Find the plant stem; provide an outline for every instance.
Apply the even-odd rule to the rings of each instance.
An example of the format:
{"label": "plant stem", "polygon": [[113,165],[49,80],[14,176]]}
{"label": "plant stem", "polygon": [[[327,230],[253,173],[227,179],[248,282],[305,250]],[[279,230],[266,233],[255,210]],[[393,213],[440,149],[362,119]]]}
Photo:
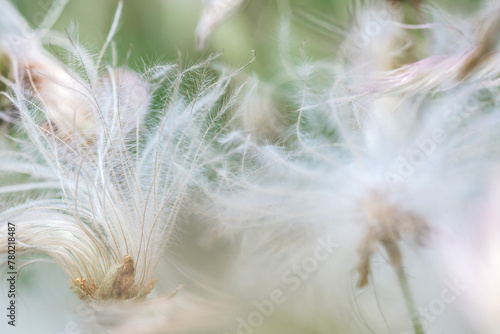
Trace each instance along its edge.
{"label": "plant stem", "polygon": [[395,268],[400,286],[403,293],[404,298],[407,309],[411,318],[415,334],[424,334],[424,331],[418,317],[418,315],[415,302],[412,295],[408,282],[406,273],[402,265],[398,266],[400,267]]}

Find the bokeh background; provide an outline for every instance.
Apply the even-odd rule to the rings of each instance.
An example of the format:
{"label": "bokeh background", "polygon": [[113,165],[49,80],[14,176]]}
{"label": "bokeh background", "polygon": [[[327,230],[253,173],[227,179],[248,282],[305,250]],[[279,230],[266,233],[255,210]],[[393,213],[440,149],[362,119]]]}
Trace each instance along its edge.
{"label": "bokeh background", "polygon": [[[335,25],[341,26],[350,20],[348,8],[355,0],[248,0],[246,5],[235,15],[216,30],[205,53],[197,52],[194,32],[204,4],[204,0],[125,0],[122,18],[116,40],[119,56],[123,59],[132,45],[131,57],[129,66],[139,68],[160,62],[169,63],[177,61],[179,51],[183,61],[195,61],[206,56],[206,52],[224,50],[221,60],[235,67],[246,64],[252,57],[251,50],[256,50],[257,60],[246,70],[256,74],[263,80],[272,78],[280,71],[279,34],[282,14],[291,13],[292,40],[290,47],[300,53],[302,41],[306,41],[307,56],[321,58],[330,56],[335,52],[339,34],[332,31]],[[97,52],[105,40],[119,0],[70,0],[53,28],[63,31],[73,23],[77,24],[81,42]],[[49,9],[54,0],[12,0],[29,21],[35,26]],[[481,0],[428,0],[429,5],[438,5],[455,14],[467,14],[480,6]]]}
{"label": "bokeh background", "polygon": [[[355,0],[251,0],[235,15],[216,30],[206,51],[201,52],[196,49],[195,30],[203,8],[203,0],[125,0],[119,29],[115,39],[120,62],[124,62],[128,49],[132,46],[128,66],[139,70],[149,65],[177,62],[180,54],[181,60],[189,63],[206,57],[209,52],[225,50],[219,60],[234,67],[239,67],[247,63],[252,57],[251,50],[256,50],[257,58],[245,71],[256,74],[262,81],[271,81],[282,72],[280,46],[283,41],[280,35],[280,26],[283,21],[283,15],[290,13],[292,30],[289,50],[299,58],[302,42],[306,41],[307,56],[314,58],[334,57],[339,40],[339,33],[334,30],[349,23],[349,7]],[[76,306],[67,309],[64,305],[78,305],[77,297],[65,295],[59,287],[68,285],[68,279],[59,267],[53,264],[39,263],[25,268],[24,275],[19,275],[18,290],[30,300],[21,301],[19,319],[20,325],[24,326],[19,332],[31,333],[40,332],[48,333],[55,328],[52,333],[70,333],[74,323]],[[97,54],[106,39],[118,4],[118,0],[69,0],[54,26],[55,30],[62,31],[76,24],[79,32],[79,42]],[[54,0],[11,0],[35,28],[46,15]],[[426,3],[444,8],[449,12],[460,16],[469,14],[481,6],[481,0],[430,0]],[[4,332],[5,328],[2,321],[0,332]]]}

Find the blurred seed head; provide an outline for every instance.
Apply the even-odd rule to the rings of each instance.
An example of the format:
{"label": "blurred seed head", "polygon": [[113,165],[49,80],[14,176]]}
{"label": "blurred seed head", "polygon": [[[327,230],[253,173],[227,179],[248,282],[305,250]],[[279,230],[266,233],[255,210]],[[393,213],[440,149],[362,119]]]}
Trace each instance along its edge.
{"label": "blurred seed head", "polygon": [[197,46],[199,50],[204,50],[208,45],[209,40],[215,29],[237,12],[242,5],[249,0],[205,0],[205,6],[198,23],[196,30],[196,34]]}

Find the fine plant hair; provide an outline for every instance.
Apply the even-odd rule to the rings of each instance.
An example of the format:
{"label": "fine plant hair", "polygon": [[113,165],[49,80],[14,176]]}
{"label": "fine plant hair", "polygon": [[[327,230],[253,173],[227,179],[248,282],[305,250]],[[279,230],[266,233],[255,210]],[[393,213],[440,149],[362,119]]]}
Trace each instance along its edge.
{"label": "fine plant hair", "polygon": [[[343,40],[334,56],[318,61],[308,55],[308,44],[281,47],[284,71],[274,83],[250,80],[249,88],[233,78],[242,74],[218,63],[218,53],[190,66],[157,64],[137,73],[107,58],[122,7],[121,2],[102,51],[93,54],[78,44],[72,35],[56,37],[50,48],[36,40],[28,49],[35,53],[21,57],[14,44],[0,43],[7,60],[1,79],[8,102],[16,111],[14,124],[0,141],[0,176],[16,176],[11,184],[0,183],[0,253],[7,253],[7,222],[16,223],[17,250],[26,262],[50,259],[65,269],[72,291],[87,304],[107,307],[96,316],[98,323],[117,333],[342,333],[399,333],[430,334],[475,332],[489,334],[498,327],[497,306],[479,285],[483,282],[456,263],[458,248],[479,249],[480,258],[464,256],[465,263],[485,268],[490,286],[498,271],[491,259],[496,259],[498,247],[479,247],[469,231],[492,231],[484,240],[493,245],[497,234],[495,201],[498,196],[497,182],[499,161],[500,55],[498,45],[499,8],[493,4],[468,19],[446,16],[440,9],[420,2],[366,0],[352,2],[349,27],[333,26]],[[448,305],[447,313],[430,321],[421,311],[455,278],[474,284],[464,299]],[[245,1],[213,0],[208,4],[226,6],[212,14],[208,5],[198,27],[199,47],[205,46],[212,31]],[[194,258],[225,260],[224,267],[209,268],[212,263],[193,268],[167,251],[171,245]],[[177,275],[196,287],[152,291]],[[480,325],[462,315],[482,313]],[[286,36],[291,20],[284,18],[281,29]],[[217,269],[216,280],[207,278]],[[312,25],[324,22],[310,19]]]}
{"label": "fine plant hair", "polygon": [[[51,55],[41,48],[34,51],[44,53],[47,63],[42,59],[33,71],[19,74],[16,54],[9,53],[11,76],[4,79],[9,91],[6,95],[18,113],[19,123],[16,128],[20,151],[4,152],[19,158],[1,165],[3,176],[16,170],[29,175],[27,181],[19,184],[0,187],[1,194],[43,188],[38,197],[7,209],[1,215],[1,253],[7,252],[7,222],[17,223],[17,252],[29,261],[48,256],[63,268],[71,280],[71,288],[81,299],[96,301],[142,299],[153,289],[157,279],[154,272],[166,246],[175,236],[176,227],[209,189],[211,164],[222,156],[209,156],[214,151],[209,148],[224,129],[226,118],[237,102],[240,88],[229,88],[232,70],[211,66],[217,55],[183,69],[180,64],[153,66],[140,73],[107,65],[104,60],[105,48],[96,57],[86,52],[71,39],[64,50],[73,61],[68,67],[56,61],[59,55]],[[71,102],[80,104],[71,107],[73,122],[67,122],[58,112],[58,104],[68,103],[67,97],[77,95]],[[109,36],[113,37],[122,3]],[[64,73],[63,83],[50,75]],[[46,90],[44,84],[56,89],[57,96]]]}
{"label": "fine plant hair", "polygon": [[[461,231],[475,224],[471,213],[480,210],[481,194],[485,193],[491,171],[498,162],[498,89],[498,48],[490,35],[498,20],[490,9],[467,21],[452,21],[440,16],[438,10],[429,6],[389,7],[374,1],[365,1],[353,13],[353,26],[334,63],[308,61],[306,46],[302,48],[299,66],[290,68],[297,89],[295,95],[297,122],[288,130],[290,146],[260,145],[254,138],[233,134],[232,139],[240,138],[242,145],[238,159],[224,171],[225,182],[219,190],[214,215],[220,221],[211,235],[234,242],[239,261],[231,276],[231,291],[249,300],[265,298],[273,288],[283,287],[283,279],[290,270],[300,270],[308,254],[313,254],[319,239],[329,237],[337,247],[331,260],[315,269],[301,291],[294,293],[294,301],[280,308],[281,316],[294,319],[314,332],[364,333],[401,332],[427,333],[417,310],[435,291],[423,282],[444,280],[439,270],[429,274],[428,267],[439,267],[442,237],[460,240]],[[376,36],[357,36],[381,13],[385,15]],[[471,38],[443,50],[436,42],[452,38],[457,33]],[[256,289],[244,278],[260,271],[267,273]],[[409,25],[405,20],[404,11],[416,12],[425,23]],[[363,46],[347,44],[371,37]],[[412,51],[422,44],[423,54]],[[311,326],[317,316],[323,320]],[[404,316],[394,310],[406,310]],[[452,326],[458,331],[462,324]]]}

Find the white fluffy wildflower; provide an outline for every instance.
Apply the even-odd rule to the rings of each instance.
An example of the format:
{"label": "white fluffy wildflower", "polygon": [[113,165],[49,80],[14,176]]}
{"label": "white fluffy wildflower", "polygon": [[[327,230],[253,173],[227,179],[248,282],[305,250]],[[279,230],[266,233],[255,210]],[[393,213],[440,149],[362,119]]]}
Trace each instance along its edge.
{"label": "white fluffy wildflower", "polygon": [[[61,266],[69,276],[71,288],[81,299],[100,302],[107,301],[142,299],[152,291],[158,278],[155,271],[166,246],[174,238],[176,225],[184,219],[209,187],[211,160],[217,161],[222,155],[210,157],[210,145],[223,129],[226,114],[235,104],[239,90],[232,91],[228,88],[231,74],[228,70],[215,70],[210,65],[214,57],[185,69],[177,65],[156,66],[140,73],[101,64],[104,51],[96,58],[82,53],[82,49],[69,42],[69,50],[77,60],[72,69],[54,63],[50,55],[38,45],[22,56],[9,46],[5,48],[11,62],[13,74],[6,82],[10,91],[7,95],[19,114],[18,139],[21,145],[18,152],[8,152],[25,159],[18,159],[18,166],[31,166],[19,171],[44,180],[47,192],[1,213],[1,253],[7,252],[7,222],[16,224],[17,253],[27,261],[47,256]],[[41,182],[26,183],[0,187],[0,193],[19,191],[24,188],[37,189]],[[37,72],[18,73],[31,61],[36,61]],[[0,172],[5,175],[16,165],[2,164]],[[12,9],[7,2],[1,2],[2,8]],[[72,122],[59,112],[69,112]],[[36,76],[44,85],[37,85]]]}
{"label": "white fluffy wildflower", "polygon": [[[452,34],[471,25],[461,21],[412,25],[401,22],[403,16],[396,14],[382,25],[378,33],[354,54],[328,68],[324,64],[299,66],[301,92],[298,102],[295,142],[292,149],[257,145],[253,139],[242,135],[241,163],[230,166],[224,176],[227,184],[220,192],[215,214],[221,221],[211,236],[227,237],[238,251],[237,269],[229,274],[229,290],[249,301],[268,299],[274,288],[283,291],[287,302],[275,306],[278,313],[311,331],[330,333],[374,333],[389,332],[442,333],[443,328],[452,328],[456,334],[469,331],[463,322],[443,317],[431,323],[420,312],[440,290],[447,279],[440,269],[440,244],[435,240],[442,234],[457,236],[454,232],[458,227],[474,223],[470,213],[477,209],[479,194],[485,192],[489,171],[498,159],[496,130],[500,121],[498,113],[498,50],[491,46],[486,57],[470,68],[467,57],[481,48],[482,33],[469,48],[455,47],[446,55],[439,55],[433,47],[416,59],[408,58],[402,63],[395,61],[405,49],[399,40],[413,29],[423,29],[430,34],[424,41],[432,40],[433,32]],[[375,23],[373,16],[390,13],[378,4],[369,2],[356,13],[357,33],[365,33],[365,28]],[[330,72],[333,78],[329,87],[318,86]],[[496,25],[496,18],[486,15],[485,25]],[[437,59],[444,59],[434,67],[427,67]],[[258,284],[248,278],[261,277]],[[404,71],[415,75],[404,76]],[[476,31],[467,31],[473,37]]]}
{"label": "white fluffy wildflower", "polygon": [[[143,300],[159,279],[186,276],[197,288],[174,298],[111,305],[98,319],[118,332],[285,333],[470,333],[473,328],[488,334],[496,329],[498,304],[488,292],[495,290],[498,229],[492,225],[497,213],[489,205],[478,229],[487,231],[477,239],[462,236],[473,228],[477,213],[486,211],[480,201],[488,194],[491,171],[498,167],[500,66],[497,39],[498,9],[490,8],[469,20],[451,18],[414,0],[410,7],[401,7],[404,1],[356,2],[352,25],[335,61],[310,62],[303,47],[301,65],[287,68],[297,89],[287,97],[296,110],[287,114],[273,105],[273,96],[260,93],[258,83],[241,107],[233,108],[240,90],[232,91],[229,82],[231,74],[210,68],[211,59],[184,70],[178,66],[156,66],[141,74],[101,64],[104,51],[94,58],[70,43],[78,63],[68,70],[40,47],[35,48],[43,61],[62,70],[60,80],[49,80],[47,93],[30,71],[4,79],[11,93],[7,95],[20,113],[20,152],[14,153],[12,163],[0,163],[0,172],[7,176],[18,163],[31,178],[25,183],[0,186],[0,193],[42,188],[47,191],[0,214],[3,241],[7,239],[6,222],[17,223],[18,249],[29,259],[46,253],[69,274],[72,289],[83,301]],[[222,259],[224,266],[193,268],[174,260],[173,270],[154,270],[164,263],[165,250],[175,235],[185,256]],[[204,43],[214,28],[243,1],[213,1],[222,8],[207,15],[200,24],[199,36]],[[83,117],[70,123],[57,108],[57,99],[69,91],[82,99],[69,114]],[[464,256],[464,262],[478,265],[485,275],[470,276],[461,265],[443,265],[458,259],[457,244],[478,252]],[[449,292],[460,294],[459,277],[472,286],[463,303],[448,303]],[[176,234],[178,223],[189,220],[188,228],[198,227],[199,235]],[[429,306],[440,302],[448,312],[429,316]],[[21,72],[15,52],[10,51],[11,71]],[[474,321],[458,315],[463,311],[483,315]],[[241,116],[224,120],[229,111],[242,111]],[[287,128],[277,115],[296,122]],[[106,45],[114,35],[115,21]]]}

